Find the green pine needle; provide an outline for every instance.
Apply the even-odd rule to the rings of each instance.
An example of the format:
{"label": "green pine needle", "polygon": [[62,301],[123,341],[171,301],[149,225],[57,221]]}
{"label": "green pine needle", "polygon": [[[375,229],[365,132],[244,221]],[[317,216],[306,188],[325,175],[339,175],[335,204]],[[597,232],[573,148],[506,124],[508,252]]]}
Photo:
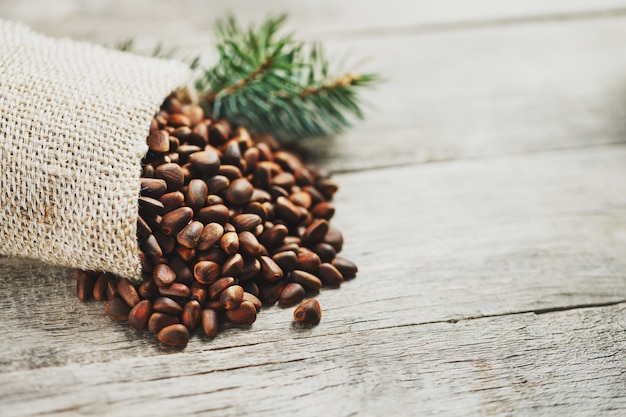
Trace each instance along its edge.
{"label": "green pine needle", "polygon": [[235,124],[245,126],[255,133],[268,133],[281,140],[303,139],[310,137],[324,137],[339,133],[351,125],[351,119],[364,117],[359,105],[357,89],[375,84],[380,79],[374,74],[360,74],[348,73],[334,77],[329,75],[329,64],[319,44],[308,45],[294,39],[292,34],[279,34],[287,15],[279,15],[268,19],[258,27],[250,26],[247,30],[241,27],[233,16],[217,23],[217,49],[219,56],[215,66],[205,71],[196,83],[203,104],[206,110],[218,118],[225,118]]}
{"label": "green pine needle", "polygon": [[[376,74],[358,74],[351,72],[339,75],[331,75],[329,63],[320,44],[316,43],[309,45],[295,39],[292,33],[282,33],[282,28],[287,18],[285,14],[266,19],[261,25],[243,28],[232,15],[216,23],[218,60],[214,66],[201,72],[195,83],[200,102],[207,112],[217,118],[224,118],[236,125],[244,126],[254,133],[267,133],[283,141],[313,137],[325,137],[340,133],[351,126],[353,119],[363,119],[363,113],[359,104],[358,91],[381,81]],[[176,49],[166,50],[158,43],[150,56],[162,58],[172,58],[176,53]],[[131,51],[135,48],[133,39],[115,45],[118,50]],[[199,65],[199,56],[185,61],[195,70]]]}

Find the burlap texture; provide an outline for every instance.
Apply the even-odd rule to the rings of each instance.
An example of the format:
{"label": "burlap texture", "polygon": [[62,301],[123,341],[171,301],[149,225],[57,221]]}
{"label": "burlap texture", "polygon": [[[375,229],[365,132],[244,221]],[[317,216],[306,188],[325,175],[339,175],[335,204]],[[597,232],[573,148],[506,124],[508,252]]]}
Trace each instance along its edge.
{"label": "burlap texture", "polygon": [[0,20],[0,254],[32,258],[52,264],[111,272],[133,279],[140,278],[140,266],[136,236],[137,200],[140,189],[140,161],[147,149],[145,142],[151,119],[166,96],[175,89],[185,85],[190,71],[181,63],[148,58],[106,49],[96,45],[64,39],[53,39],[33,32],[26,25]]}

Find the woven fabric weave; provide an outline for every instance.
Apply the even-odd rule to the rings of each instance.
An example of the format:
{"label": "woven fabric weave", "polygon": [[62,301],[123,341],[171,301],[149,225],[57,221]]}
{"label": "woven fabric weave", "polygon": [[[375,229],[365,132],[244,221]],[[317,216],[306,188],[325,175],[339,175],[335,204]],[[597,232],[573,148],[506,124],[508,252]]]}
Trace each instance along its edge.
{"label": "woven fabric weave", "polygon": [[141,169],[140,162],[147,149],[145,142],[151,119],[166,96],[189,81],[189,69],[181,63],[138,56],[68,39],[53,39],[34,32],[24,25],[0,19],[0,254],[32,258],[52,264],[85,269],[106,271],[137,280],[140,275],[136,228]]}

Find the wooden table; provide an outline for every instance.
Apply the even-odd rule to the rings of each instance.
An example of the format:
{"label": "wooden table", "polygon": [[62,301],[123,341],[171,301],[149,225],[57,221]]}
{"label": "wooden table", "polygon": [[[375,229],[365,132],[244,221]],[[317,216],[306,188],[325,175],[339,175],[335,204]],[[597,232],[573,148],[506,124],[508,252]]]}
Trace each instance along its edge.
{"label": "wooden table", "polygon": [[251,1],[96,1],[92,2],[28,0],[17,2],[0,0],[0,16],[23,20],[42,32],[110,44],[133,35],[144,49],[160,39],[184,52],[211,50],[211,21],[229,8],[244,21],[257,20],[271,11],[290,11],[290,23],[304,38],[321,39],[335,57],[350,49],[355,59],[370,56],[364,68],[378,70],[388,82],[364,95],[370,104],[367,121],[339,138],[311,143],[316,163],[337,172],[336,225],[346,237],[343,255],[360,265],[358,277],[336,290],[322,291],[318,298],[325,313],[320,325],[305,329],[292,326],[292,309],[265,308],[251,329],[230,328],[211,341],[196,335],[182,353],[163,347],[150,335],[136,332],[103,316],[101,302],[78,303],[69,270],[21,260],[0,258],[0,416],[61,415],[222,415],[378,416],[383,415],[626,416],[626,0],[531,0],[522,2],[443,0]]}

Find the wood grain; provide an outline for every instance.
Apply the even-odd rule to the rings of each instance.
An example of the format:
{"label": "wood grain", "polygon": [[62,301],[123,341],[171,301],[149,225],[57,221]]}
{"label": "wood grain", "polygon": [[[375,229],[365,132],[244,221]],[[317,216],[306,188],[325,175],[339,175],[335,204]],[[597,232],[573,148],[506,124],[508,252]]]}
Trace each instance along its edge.
{"label": "wood grain", "polygon": [[[433,22],[469,20],[482,16],[486,19],[548,14],[547,18],[500,26],[471,27],[422,33],[386,32],[326,33],[324,42],[335,63],[348,52],[352,58],[351,65],[365,56],[370,58],[360,69],[379,72],[387,81],[375,90],[363,94],[367,107],[367,120],[337,139],[313,141],[307,145],[313,161],[336,171],[354,170],[403,164],[625,142],[626,134],[626,45],[626,17],[618,13],[602,19],[585,17],[584,10],[607,11],[626,2],[523,2],[515,6],[507,2],[488,2],[481,8],[453,2],[455,7],[436,6],[434,2],[417,2],[410,13],[403,13],[403,6],[371,1],[354,8],[367,15],[380,16],[401,26],[400,15],[419,23],[423,18]],[[67,1],[69,11],[55,20],[41,19],[30,13],[31,22],[40,30],[108,43],[127,37],[124,30],[133,30],[139,44],[148,50],[159,40],[181,47],[180,54],[206,54],[211,48],[211,14],[194,13],[192,19],[202,19],[202,23],[192,24],[183,19],[193,3],[163,3],[149,8],[125,2],[102,3],[97,7]],[[354,16],[346,20],[348,6],[330,7],[299,2],[290,6],[302,13],[291,24],[295,29],[312,29],[326,25],[325,14],[351,22],[362,22]],[[259,17],[259,8],[235,8],[242,16]],[[580,19],[564,20],[549,13],[582,13]],[[12,3],[5,3],[5,7],[19,17],[21,8]],[[229,6],[220,2],[214,12],[219,15]],[[360,25],[375,27],[375,22],[365,19]],[[156,19],[176,19],[171,23],[150,21]],[[278,2],[276,7],[287,7],[285,2]]]}
{"label": "wood grain", "polygon": [[261,6],[256,0],[213,0],[209,2],[198,0],[138,0],[131,2],[120,0],[99,0],[87,2],[76,0],[58,0],[53,3],[45,0],[23,0],[19,2],[0,0],[0,15],[6,18],[25,21],[54,36],[70,36],[98,42],[113,43],[123,37],[151,38],[176,44],[189,39],[189,34],[199,37],[211,36],[213,20],[231,11],[244,23],[259,21],[265,15],[287,12],[291,17],[292,26],[306,35],[322,36],[339,34],[388,32],[437,31],[469,27],[510,24],[518,22],[596,18],[623,14],[626,8],[625,0],[528,0],[521,2],[506,2],[495,0],[476,0],[469,3],[462,0],[415,0],[409,4],[402,0],[389,0],[385,2],[374,0],[321,0],[314,2],[303,0],[265,0]]}
{"label": "wood grain", "polygon": [[327,42],[332,54],[352,49],[356,55],[371,54],[370,68],[379,71],[388,81],[375,90],[362,95],[371,106],[365,122],[328,144],[322,140],[309,144],[318,161],[336,170],[352,170],[406,163],[446,160],[623,142],[626,136],[626,46],[619,40],[626,36],[626,18],[597,21],[580,21],[555,24],[534,24],[418,36],[396,36]]}
{"label": "wood grain", "polygon": [[335,171],[340,186],[334,223],[346,236],[343,255],[360,265],[359,276],[337,290],[323,290],[318,296],[324,313],[321,324],[312,328],[292,325],[292,308],[265,308],[251,328],[228,326],[212,341],[196,334],[183,352],[161,346],[151,334],[138,333],[103,316],[101,302],[78,303],[70,270],[27,261],[0,257],[0,416],[65,415],[297,415],[554,416],[621,416],[626,414],[626,195],[626,87],[626,1],[609,0],[532,0],[521,2],[444,0],[308,2],[297,0],[238,1],[92,1],[0,0],[0,17],[24,20],[42,32],[109,44],[132,35],[146,49],[160,39],[186,53],[211,47],[211,21],[230,8],[244,21],[257,20],[270,11],[287,10],[292,14],[291,25],[308,38],[322,38],[332,55],[372,56],[365,68],[380,71],[388,82],[365,96],[372,104],[367,121],[342,137],[308,144],[311,160]]}
{"label": "wood grain", "polygon": [[[313,334],[336,334],[533,311],[538,312],[626,302],[626,195],[623,181],[626,176],[626,145],[609,148],[519,156],[479,161],[464,161],[363,172],[336,176],[342,187],[336,203],[339,210],[333,222],[346,236],[344,255],[360,266],[359,278],[344,284],[340,291],[326,290],[318,296],[324,311],[324,322]],[[0,332],[12,336],[0,340],[0,369],[7,371],[162,354],[163,350],[150,335],[138,335],[124,324],[114,324],[102,315],[102,303],[81,304],[75,300],[74,283],[68,270],[6,258],[0,260],[0,309],[5,313],[0,325]],[[250,332],[229,331],[211,343],[195,338],[185,352],[227,348],[262,340],[269,342],[298,336],[298,329],[291,329],[292,309],[271,308],[264,310]]]}
{"label": "wood grain", "polygon": [[390,410],[399,415],[435,415],[458,416],[476,415],[515,416],[559,415],[580,416],[618,416],[626,413],[626,375],[622,372],[626,361],[626,303],[607,308],[582,309],[538,315],[532,313],[449,323],[437,323],[325,334],[303,329],[296,337],[267,341],[261,339],[225,349],[212,349],[209,344],[203,351],[122,358],[80,366],[73,364],[0,374],[2,416],[69,415],[151,416],[156,415],[287,415],[320,416],[382,415]]}

